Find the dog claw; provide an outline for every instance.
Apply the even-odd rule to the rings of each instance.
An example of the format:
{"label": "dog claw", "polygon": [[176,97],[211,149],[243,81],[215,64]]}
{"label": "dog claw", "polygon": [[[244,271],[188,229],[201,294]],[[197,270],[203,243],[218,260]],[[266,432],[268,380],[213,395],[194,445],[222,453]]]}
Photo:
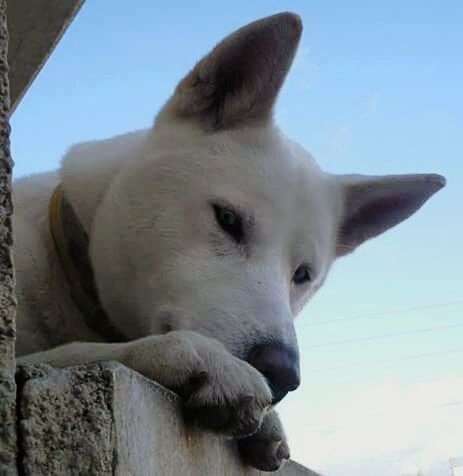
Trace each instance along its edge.
{"label": "dog claw", "polygon": [[209,376],[208,371],[201,371],[196,374],[192,375],[185,384],[177,388],[173,388],[174,391],[183,398],[187,399],[207,383]]}
{"label": "dog claw", "polygon": [[193,391],[195,391],[202,387],[207,381],[209,377],[209,375],[207,371],[202,371],[197,374],[191,377],[189,382],[192,387],[193,387]]}

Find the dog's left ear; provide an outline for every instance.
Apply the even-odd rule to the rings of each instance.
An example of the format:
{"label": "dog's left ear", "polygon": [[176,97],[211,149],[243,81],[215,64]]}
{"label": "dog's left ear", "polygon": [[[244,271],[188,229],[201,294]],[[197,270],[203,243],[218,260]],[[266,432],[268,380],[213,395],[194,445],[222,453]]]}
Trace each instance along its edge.
{"label": "dog's left ear", "polygon": [[435,174],[421,174],[419,175],[400,175],[379,177],[357,176],[338,176],[337,179],[341,185],[343,206],[338,231],[336,247],[336,256],[342,256],[349,253],[362,243],[384,232],[405,220],[413,214],[435,193],[445,186],[445,178]]}
{"label": "dog's left ear", "polygon": [[250,23],[227,37],[196,65],[192,71],[179,83],[174,94],[163,109],[159,118],[183,118],[198,121],[204,130],[211,131],[256,123],[264,123],[271,118],[273,105],[291,64],[298,45],[302,30],[302,22],[297,15],[290,13],[281,13]]}

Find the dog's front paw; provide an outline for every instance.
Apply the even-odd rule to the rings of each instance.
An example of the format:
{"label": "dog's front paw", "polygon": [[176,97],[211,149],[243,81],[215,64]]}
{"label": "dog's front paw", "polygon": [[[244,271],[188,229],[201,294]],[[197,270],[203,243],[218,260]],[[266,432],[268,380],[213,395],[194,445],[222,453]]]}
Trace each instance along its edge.
{"label": "dog's front paw", "polygon": [[200,384],[192,387],[187,383],[186,393],[184,387],[177,390],[185,399],[185,417],[192,424],[215,431],[228,436],[243,437],[255,433],[261,425],[264,417],[270,407],[272,399],[272,394],[264,378],[256,369],[246,362],[235,357],[219,342],[202,336],[194,335],[192,340],[195,349],[203,363]]}
{"label": "dog's front paw", "polygon": [[233,356],[220,342],[189,331],[175,331],[164,335],[144,338],[129,344],[125,363],[136,370],[178,393],[183,398],[185,418],[194,425],[233,437],[242,437],[250,435],[258,430],[266,413],[271,405],[272,395],[264,377],[248,363]]}
{"label": "dog's front paw", "polygon": [[238,447],[240,455],[244,463],[254,467],[262,471],[275,471],[281,468],[290,457],[289,449],[280,419],[275,411],[271,411],[266,415],[262,424],[258,431],[251,436],[238,440]]}

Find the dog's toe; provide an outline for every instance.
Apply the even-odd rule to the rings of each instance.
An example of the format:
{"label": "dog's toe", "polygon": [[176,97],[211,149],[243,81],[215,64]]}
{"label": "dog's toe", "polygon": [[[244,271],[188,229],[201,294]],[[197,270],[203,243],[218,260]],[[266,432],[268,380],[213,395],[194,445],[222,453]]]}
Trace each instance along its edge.
{"label": "dog's toe", "polygon": [[238,448],[242,461],[246,464],[263,471],[275,471],[281,468],[286,461],[290,458],[290,453],[282,426],[278,416],[273,409],[265,415],[263,422],[258,431],[254,434],[248,437],[238,440]]}
{"label": "dog's toe", "polygon": [[184,399],[186,399],[196,392],[207,383],[209,376],[207,371],[202,370],[193,374],[181,385],[171,387],[171,391],[172,390]]}
{"label": "dog's toe", "polygon": [[281,468],[286,461],[290,459],[290,453],[288,445],[284,440],[274,441],[266,437],[261,437],[257,434],[249,437],[238,440],[238,447],[241,458],[244,463],[262,471],[275,471]]}
{"label": "dog's toe", "polygon": [[184,415],[186,420],[192,425],[222,433],[226,430],[230,423],[232,416],[231,408],[226,406],[190,406],[186,405],[184,409]]}
{"label": "dog's toe", "polygon": [[244,397],[235,403],[216,406],[206,405],[202,406],[186,404],[184,411],[185,419],[193,425],[229,436],[234,437],[243,437],[251,435],[257,431],[262,421],[261,411],[256,407],[254,398]]}

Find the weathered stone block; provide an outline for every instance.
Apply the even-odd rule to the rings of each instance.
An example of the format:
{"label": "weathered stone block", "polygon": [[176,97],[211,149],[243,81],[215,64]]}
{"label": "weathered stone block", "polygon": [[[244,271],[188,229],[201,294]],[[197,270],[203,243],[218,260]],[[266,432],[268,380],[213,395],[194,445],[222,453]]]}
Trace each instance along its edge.
{"label": "weathered stone block", "polygon": [[[173,393],[121,365],[113,363],[102,363],[58,371],[46,366],[24,367],[19,374],[20,387],[20,466],[24,475],[109,475],[126,476],[130,475],[177,476],[257,476],[267,474],[244,467],[239,463],[234,442],[209,433],[188,428],[182,421],[179,398]],[[281,471],[273,474],[281,476],[316,476],[314,473],[293,462],[289,462]]]}

